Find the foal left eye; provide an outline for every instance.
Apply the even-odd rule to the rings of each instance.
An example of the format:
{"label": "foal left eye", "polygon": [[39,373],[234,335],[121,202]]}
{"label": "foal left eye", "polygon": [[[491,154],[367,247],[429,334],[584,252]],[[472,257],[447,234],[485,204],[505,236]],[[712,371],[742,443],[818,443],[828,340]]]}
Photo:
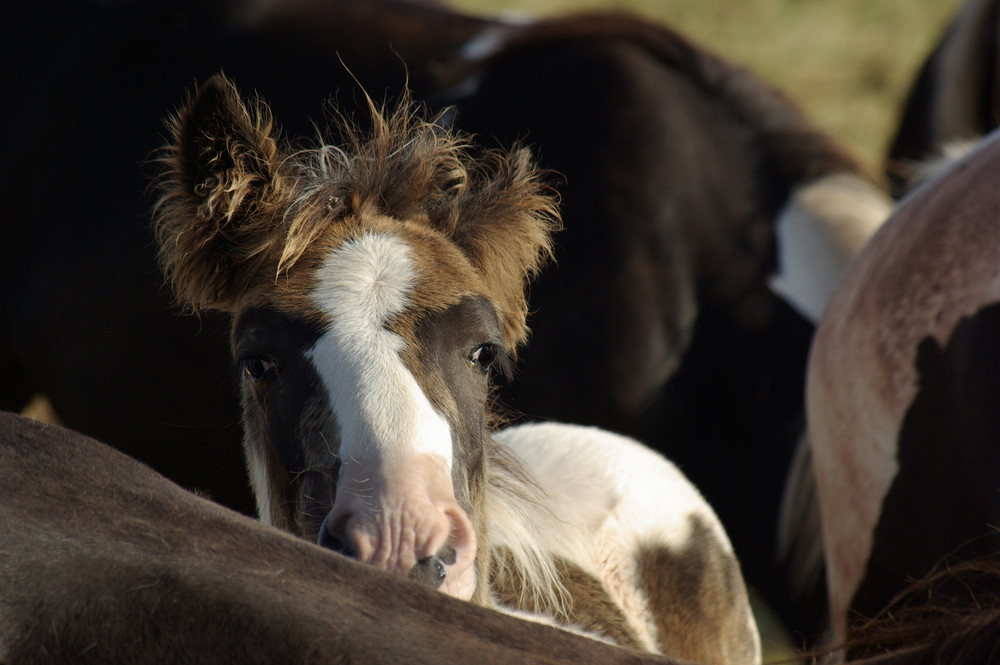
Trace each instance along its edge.
{"label": "foal left eye", "polygon": [[470,354],[468,358],[468,363],[470,367],[477,368],[484,372],[489,371],[497,359],[497,350],[495,346],[491,344],[485,344],[474,349]]}
{"label": "foal left eye", "polygon": [[263,358],[255,357],[248,357],[241,361],[245,374],[251,381],[256,383],[268,377],[275,370],[275,364],[272,362]]}

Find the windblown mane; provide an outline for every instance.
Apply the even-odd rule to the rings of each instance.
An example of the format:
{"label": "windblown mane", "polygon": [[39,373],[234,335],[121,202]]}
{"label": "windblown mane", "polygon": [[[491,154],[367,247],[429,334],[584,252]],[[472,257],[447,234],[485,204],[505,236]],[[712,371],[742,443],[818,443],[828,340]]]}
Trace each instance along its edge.
{"label": "windblown mane", "polygon": [[[185,114],[198,113],[198,106],[190,104],[172,122],[173,135],[182,137],[162,155],[161,198],[155,210],[161,263],[180,301],[195,310],[205,307],[231,310],[262,284],[277,282],[279,276],[319,249],[317,243],[327,229],[364,212],[427,225],[456,244],[481,276],[485,295],[494,303],[504,325],[507,347],[512,351],[527,339],[525,287],[551,255],[551,234],[560,226],[557,200],[526,148],[475,151],[465,135],[441,128],[440,117],[429,119],[407,96],[389,113],[369,100],[371,128],[364,131],[341,114],[336,115],[337,146],[322,141],[317,148],[289,152],[272,133],[273,120],[266,105],[258,100],[244,112],[236,141],[221,128],[190,143],[221,154],[246,153],[254,157],[232,160],[226,187],[202,180],[198,172],[191,183],[185,175],[196,156],[183,153]],[[189,259],[213,244],[244,247],[235,260],[219,251],[223,271],[215,263]],[[207,221],[193,233],[192,217]],[[192,205],[191,192],[202,195],[198,205]],[[240,151],[239,140],[252,144]],[[250,203],[263,198],[268,204]],[[260,279],[265,270],[271,279]]]}

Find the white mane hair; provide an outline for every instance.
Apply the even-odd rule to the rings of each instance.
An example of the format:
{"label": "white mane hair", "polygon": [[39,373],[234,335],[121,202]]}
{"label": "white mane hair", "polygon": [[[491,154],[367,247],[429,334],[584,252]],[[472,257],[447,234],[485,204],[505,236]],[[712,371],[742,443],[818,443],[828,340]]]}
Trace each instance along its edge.
{"label": "white mane hair", "polygon": [[946,170],[974,149],[981,141],[982,137],[950,141],[940,146],[936,153],[920,160],[910,161],[905,164],[905,171],[907,175],[906,184],[907,192],[931,180]]}
{"label": "white mane hair", "polygon": [[[566,614],[571,610],[572,598],[560,579],[551,550],[551,537],[541,530],[540,515],[549,514],[551,499],[522,460],[507,446],[494,440],[488,472],[487,488],[484,499],[484,512],[487,517],[494,580],[521,587],[518,602],[520,606],[534,608],[543,613],[557,615]],[[494,436],[503,440],[502,431]]]}

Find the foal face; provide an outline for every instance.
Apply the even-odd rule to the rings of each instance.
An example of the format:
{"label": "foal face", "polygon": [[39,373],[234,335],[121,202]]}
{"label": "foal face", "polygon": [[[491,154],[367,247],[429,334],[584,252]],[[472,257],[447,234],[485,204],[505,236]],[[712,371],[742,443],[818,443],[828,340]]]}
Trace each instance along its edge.
{"label": "foal face", "polygon": [[248,464],[262,519],[389,570],[409,574],[459,597],[484,600],[487,557],[477,554],[477,542],[485,542],[484,509],[488,460],[495,451],[486,433],[489,367],[526,339],[525,286],[548,254],[558,218],[554,200],[525,151],[472,153],[464,139],[423,120],[405,103],[387,117],[373,107],[370,135],[345,126],[342,145],[292,152],[280,144],[265,106],[246,107],[233,85],[219,75],[200,88],[174,118],[155,219],[161,262],[179,300],[193,308],[215,308],[233,314],[232,342],[241,377]]}
{"label": "foal face", "polygon": [[501,326],[490,301],[470,288],[477,278],[465,260],[445,239],[395,220],[378,217],[353,224],[351,233],[334,240],[301,270],[293,271],[272,297],[239,313],[234,320],[233,345],[241,376],[248,460],[262,518],[383,568],[407,575],[419,561],[434,561],[432,568],[413,572],[436,584],[444,572],[443,591],[469,599],[475,584],[474,560],[477,540],[473,525],[473,487],[483,482],[489,370],[500,353]]}

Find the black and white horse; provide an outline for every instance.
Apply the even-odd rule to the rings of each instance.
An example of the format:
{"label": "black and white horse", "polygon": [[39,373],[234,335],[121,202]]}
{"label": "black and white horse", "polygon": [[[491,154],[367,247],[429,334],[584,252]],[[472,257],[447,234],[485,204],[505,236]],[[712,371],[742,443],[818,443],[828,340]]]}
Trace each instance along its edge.
{"label": "black and white horse", "polygon": [[[826,551],[832,619],[837,637],[868,639],[859,622],[876,615],[915,580],[928,578],[885,615],[890,631],[885,634],[885,646],[917,648],[920,644],[949,644],[958,650],[936,662],[961,662],[964,617],[984,617],[995,596],[1000,539],[996,529],[1000,515],[1000,355],[996,349],[1000,326],[1000,203],[995,180],[1000,167],[1000,135],[994,132],[975,150],[909,194],[861,254],[835,295],[817,331],[808,374],[808,415]],[[997,640],[995,621],[966,645],[971,650]],[[892,638],[893,620],[905,616],[918,620]],[[901,612],[913,603],[922,608],[917,614]]]}

